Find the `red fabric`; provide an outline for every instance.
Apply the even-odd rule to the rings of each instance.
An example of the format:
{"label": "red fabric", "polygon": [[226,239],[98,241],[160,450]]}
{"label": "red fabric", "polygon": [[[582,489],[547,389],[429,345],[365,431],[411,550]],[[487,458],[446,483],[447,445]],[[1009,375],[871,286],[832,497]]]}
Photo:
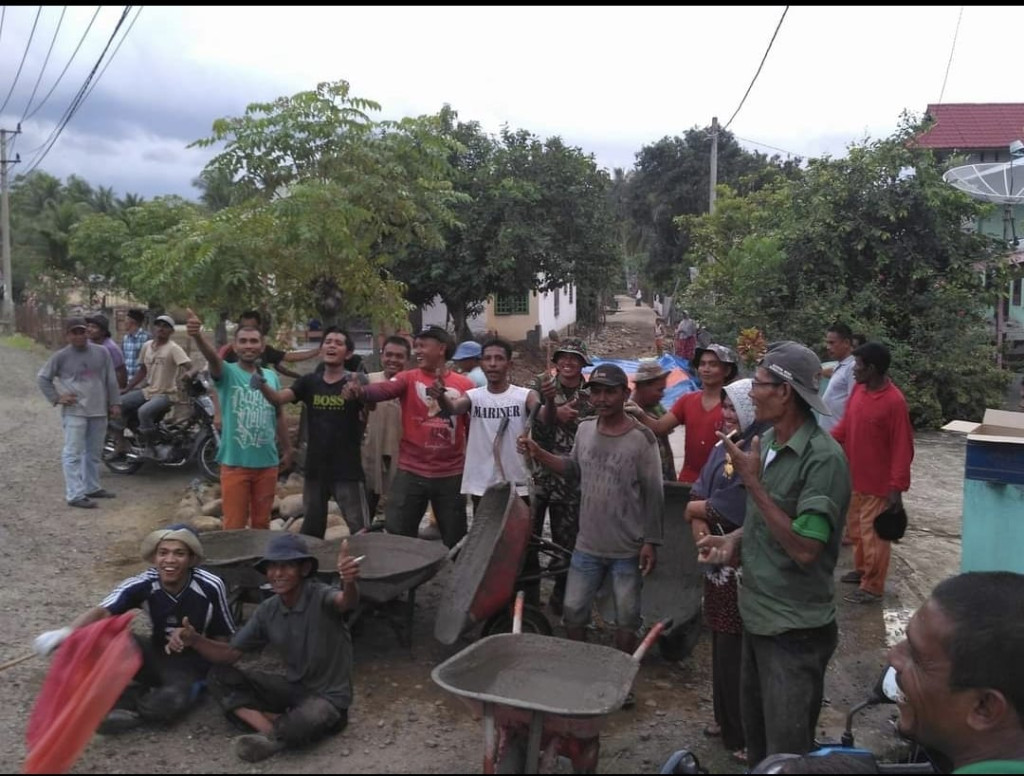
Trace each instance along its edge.
{"label": "red fabric", "polygon": [[[364,387],[367,401],[378,401],[399,398],[401,403],[403,432],[400,444],[398,467],[423,477],[436,478],[461,475],[464,467],[468,429],[468,414],[447,418],[440,414],[437,402],[426,394],[426,389],[433,385],[436,379],[433,373],[418,368],[401,372],[388,382],[374,383]],[[458,398],[476,386],[469,378],[449,370],[444,373],[443,380],[450,398]]]}
{"label": "red fabric", "polygon": [[698,391],[682,395],[671,408],[671,412],[685,428],[684,458],[683,465],[678,478],[680,482],[695,483],[699,478],[701,469],[709,457],[714,445],[718,440],[716,432],[722,429],[723,423],[721,403],[716,404],[710,411],[704,411],[702,404],[702,392]]}
{"label": "red fabric", "polygon": [[102,620],[74,631],[57,650],[46,679],[39,693],[26,730],[27,755],[24,773],[64,773],[73,765],[97,728],[142,665],[142,656],[129,631],[135,611]]}
{"label": "red fabric", "polygon": [[914,453],[913,433],[906,401],[902,392],[889,380],[879,391],[869,391],[860,383],[855,385],[840,423],[832,431],[833,437],[842,445],[848,459],[854,492],[886,498],[892,490],[903,492],[909,489],[911,465]]}

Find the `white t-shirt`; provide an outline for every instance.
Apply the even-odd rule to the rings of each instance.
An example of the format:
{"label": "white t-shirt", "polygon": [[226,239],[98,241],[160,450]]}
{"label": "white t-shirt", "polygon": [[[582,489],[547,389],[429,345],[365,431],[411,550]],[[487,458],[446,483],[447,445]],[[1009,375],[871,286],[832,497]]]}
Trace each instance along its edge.
{"label": "white t-shirt", "polygon": [[822,397],[825,404],[832,412],[831,416],[827,415],[820,415],[818,419],[819,424],[825,431],[830,432],[839,423],[845,411],[854,384],[853,375],[853,368],[855,364],[855,359],[851,354],[841,361],[835,368],[828,384]]}
{"label": "white t-shirt", "polygon": [[527,480],[528,476],[522,456],[516,451],[516,439],[525,432],[528,413],[526,405],[529,389],[518,386],[510,386],[501,394],[492,393],[485,387],[470,389],[466,394],[472,403],[469,413],[469,431],[461,493],[482,496],[489,486],[503,482],[494,458],[493,444],[502,419],[508,417],[509,421],[499,448],[500,457],[506,479],[516,484],[517,494],[524,496],[528,494]]}

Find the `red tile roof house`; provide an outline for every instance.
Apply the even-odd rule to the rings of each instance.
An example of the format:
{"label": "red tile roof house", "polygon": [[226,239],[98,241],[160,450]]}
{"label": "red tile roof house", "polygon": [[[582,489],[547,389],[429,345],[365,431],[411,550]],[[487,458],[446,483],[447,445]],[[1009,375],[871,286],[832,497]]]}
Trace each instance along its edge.
{"label": "red tile roof house", "polygon": [[[952,103],[927,105],[926,117],[933,120],[931,126],[917,137],[916,144],[933,150],[939,159],[948,159],[954,155],[965,158],[958,164],[1005,163],[1011,161],[1010,144],[1024,140],[1024,103]],[[1002,321],[1002,332],[997,331],[997,343],[1005,336],[1010,351],[1024,355],[1024,277],[1018,277],[1011,283],[1002,305],[1001,317],[993,315],[995,325]],[[1024,266],[1024,205],[1014,205],[1010,212],[1021,243],[1013,260],[1019,267]],[[1002,239],[1004,232],[1004,213],[998,212],[992,216],[980,220],[976,226],[979,231]],[[1024,158],[1020,158],[1021,174],[1024,175]]]}

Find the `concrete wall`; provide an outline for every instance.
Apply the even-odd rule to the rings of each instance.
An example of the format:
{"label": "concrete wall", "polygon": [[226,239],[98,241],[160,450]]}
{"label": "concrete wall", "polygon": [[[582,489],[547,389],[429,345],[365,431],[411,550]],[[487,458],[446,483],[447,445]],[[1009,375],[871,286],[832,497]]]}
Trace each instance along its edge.
{"label": "concrete wall", "polygon": [[540,341],[553,329],[562,334],[576,323],[577,296],[575,286],[566,285],[558,290],[558,315],[555,314],[555,292],[529,292],[529,312],[525,314],[511,315],[499,315],[495,313],[494,298],[490,299],[485,308],[486,328],[511,341],[526,340],[529,334],[540,326]]}

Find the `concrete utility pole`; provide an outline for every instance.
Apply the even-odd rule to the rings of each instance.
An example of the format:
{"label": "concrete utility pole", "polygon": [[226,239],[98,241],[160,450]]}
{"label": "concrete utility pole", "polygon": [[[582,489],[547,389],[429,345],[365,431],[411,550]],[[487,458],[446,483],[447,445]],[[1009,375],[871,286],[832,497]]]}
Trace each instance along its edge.
{"label": "concrete utility pole", "polygon": [[717,174],[718,140],[719,126],[717,117],[713,117],[711,128],[711,138],[710,171],[709,214],[713,214],[715,210],[716,196]]}
{"label": "concrete utility pole", "polygon": [[0,129],[0,233],[2,233],[2,264],[4,291],[0,313],[0,325],[6,333],[11,334],[15,329],[15,315],[13,295],[13,277],[11,259],[10,228],[9,198],[8,185],[8,164],[14,163],[7,158],[7,134],[15,135],[20,132],[20,126],[13,132]]}

